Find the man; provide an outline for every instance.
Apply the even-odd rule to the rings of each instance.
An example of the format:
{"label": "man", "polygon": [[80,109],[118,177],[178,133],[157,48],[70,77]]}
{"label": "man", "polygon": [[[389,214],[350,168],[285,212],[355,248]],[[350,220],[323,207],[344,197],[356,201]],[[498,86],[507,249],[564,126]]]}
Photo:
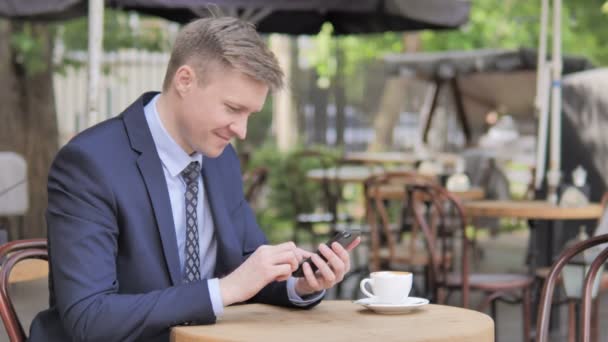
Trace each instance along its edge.
{"label": "man", "polygon": [[[249,115],[261,110],[269,89],[280,89],[283,76],[275,57],[266,47],[251,25],[232,18],[200,19],[187,25],[176,38],[161,94],[146,93],[121,114],[79,134],[58,153],[49,173],[48,237],[50,258],[50,309],[40,313],[32,323],[30,338],[34,341],[168,341],[170,327],[182,324],[212,324],[221,315],[225,306],[245,301],[295,307],[310,308],[320,302],[326,289],[341,281],[350,266],[348,252],[338,244],[319,247],[327,261],[298,248],[291,242],[269,247],[244,197],[237,155],[228,142],[233,138],[245,139]],[[313,273],[309,264],[304,265],[304,278],[290,277],[301,259],[311,256],[319,271]]]}

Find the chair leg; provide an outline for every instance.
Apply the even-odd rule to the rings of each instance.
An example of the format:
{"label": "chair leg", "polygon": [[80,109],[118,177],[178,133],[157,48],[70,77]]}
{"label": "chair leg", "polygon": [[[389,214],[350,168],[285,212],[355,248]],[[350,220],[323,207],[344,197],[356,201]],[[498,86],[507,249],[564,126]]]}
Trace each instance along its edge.
{"label": "chair leg", "polygon": [[568,336],[567,338],[568,342],[575,342],[577,333],[576,330],[577,330],[576,321],[576,302],[573,300],[569,300],[568,303]]}
{"label": "chair leg", "polygon": [[599,296],[594,299],[593,300],[592,304],[591,323],[591,341],[594,342],[599,342],[599,323],[598,325],[599,317]]}
{"label": "chair leg", "polygon": [[523,341],[526,342],[530,341],[530,329],[531,329],[530,325],[531,319],[531,303],[530,290],[531,289],[527,288],[522,291],[522,298],[523,320]]}
{"label": "chair leg", "polygon": [[494,334],[496,341],[498,338],[498,331],[497,326],[498,326],[497,307],[497,302],[496,300],[492,300],[490,304],[491,312],[491,316],[494,320]]}

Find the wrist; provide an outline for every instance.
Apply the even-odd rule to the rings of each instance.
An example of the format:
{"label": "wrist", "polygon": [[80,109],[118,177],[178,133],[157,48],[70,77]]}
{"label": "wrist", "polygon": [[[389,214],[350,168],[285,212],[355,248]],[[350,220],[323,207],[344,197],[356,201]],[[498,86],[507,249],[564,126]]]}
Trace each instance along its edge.
{"label": "wrist", "polygon": [[238,287],[236,287],[232,284],[234,283],[230,275],[226,276],[226,277],[219,279],[219,286],[222,302],[224,307],[228,306],[232,304],[240,301],[238,298]]}
{"label": "wrist", "polygon": [[315,292],[309,287],[304,278],[297,278],[295,283],[294,288],[295,291],[298,296],[303,297],[311,294]]}

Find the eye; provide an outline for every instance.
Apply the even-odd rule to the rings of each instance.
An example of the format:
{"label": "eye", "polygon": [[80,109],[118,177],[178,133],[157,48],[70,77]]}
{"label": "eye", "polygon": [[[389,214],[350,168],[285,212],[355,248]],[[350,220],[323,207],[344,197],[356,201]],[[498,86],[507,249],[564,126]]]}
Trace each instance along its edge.
{"label": "eye", "polygon": [[239,112],[238,108],[232,107],[234,106],[226,105],[226,109],[227,108],[229,112],[233,113],[237,113]]}

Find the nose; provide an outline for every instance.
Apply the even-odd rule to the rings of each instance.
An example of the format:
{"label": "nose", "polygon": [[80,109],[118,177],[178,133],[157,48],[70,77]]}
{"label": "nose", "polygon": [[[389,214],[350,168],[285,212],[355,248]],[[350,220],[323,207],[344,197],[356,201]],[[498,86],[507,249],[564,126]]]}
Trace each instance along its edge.
{"label": "nose", "polygon": [[240,139],[243,140],[246,138],[248,117],[246,116],[242,116],[244,117],[239,118],[235,121],[229,125],[230,130]]}

